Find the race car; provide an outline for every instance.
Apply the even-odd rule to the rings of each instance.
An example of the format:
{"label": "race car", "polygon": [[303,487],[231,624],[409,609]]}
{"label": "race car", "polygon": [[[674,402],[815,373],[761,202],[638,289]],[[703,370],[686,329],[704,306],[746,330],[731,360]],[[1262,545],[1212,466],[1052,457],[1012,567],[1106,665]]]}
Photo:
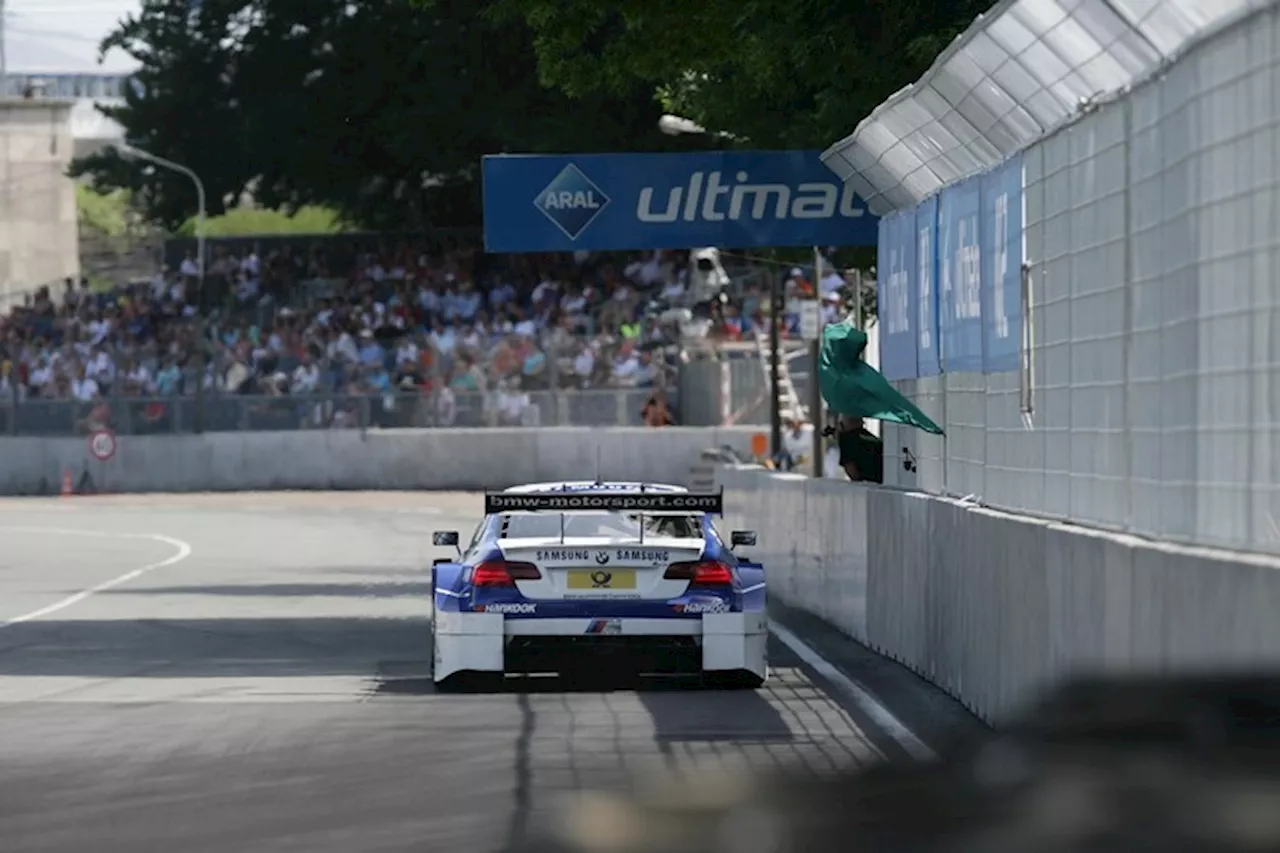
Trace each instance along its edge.
{"label": "race car", "polygon": [[727,544],[711,518],[722,514],[723,494],[691,492],[677,485],[628,482],[555,482],[521,486],[485,495],[485,517],[463,549],[456,531],[436,531],[433,545],[457,548],[457,556],[436,560],[432,570],[433,615],[433,678],[438,688],[498,686],[507,676],[555,673],[566,677],[601,672],[667,676],[694,675],[708,686],[755,689],[768,678],[766,590],[763,566],[734,552],[757,542],[754,531],[733,531]]}

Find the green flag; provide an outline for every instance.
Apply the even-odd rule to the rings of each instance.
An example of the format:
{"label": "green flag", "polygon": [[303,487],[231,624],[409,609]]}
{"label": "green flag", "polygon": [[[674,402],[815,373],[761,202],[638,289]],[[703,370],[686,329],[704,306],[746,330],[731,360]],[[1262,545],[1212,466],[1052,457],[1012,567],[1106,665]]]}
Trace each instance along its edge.
{"label": "green flag", "polygon": [[819,378],[822,395],[831,410],[841,415],[859,418],[867,418],[912,426],[931,433],[942,435],[944,431],[918,408],[895,389],[877,370],[860,359],[867,344],[867,336],[847,320],[841,323],[829,324],[823,331],[820,353]]}

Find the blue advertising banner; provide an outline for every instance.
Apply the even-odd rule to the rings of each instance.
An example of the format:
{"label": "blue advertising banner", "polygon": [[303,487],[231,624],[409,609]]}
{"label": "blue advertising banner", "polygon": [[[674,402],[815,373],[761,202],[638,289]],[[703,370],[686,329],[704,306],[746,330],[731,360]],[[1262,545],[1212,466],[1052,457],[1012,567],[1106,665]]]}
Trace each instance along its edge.
{"label": "blue advertising banner", "polygon": [[882,283],[877,304],[878,323],[880,330],[880,371],[889,380],[912,379],[918,376],[915,329],[916,299],[912,282],[915,265],[915,210],[906,210],[881,219],[877,267],[877,276]]}
{"label": "blue advertising banner", "polygon": [[1021,335],[1022,198],[1022,158],[1019,153],[981,178],[982,241],[981,246],[982,276],[982,315],[984,354],[983,372],[990,373],[1018,370]]}
{"label": "blue advertising banner", "polygon": [[939,335],[938,268],[938,200],[936,196],[923,201],[914,210],[914,221],[916,273],[915,279],[917,322],[915,327],[917,339],[916,352],[919,377],[937,376],[941,373],[940,352],[938,346]]}
{"label": "blue advertising banner", "polygon": [[495,253],[718,247],[805,246],[871,246],[877,243],[877,218],[868,212],[860,199],[821,162],[816,151],[745,151],[678,154],[490,155],[482,160],[485,251]]}
{"label": "blue advertising banner", "polygon": [[939,206],[939,266],[940,270],[939,323],[942,341],[942,365],[946,372],[981,372],[983,368],[983,335],[981,299],[981,245],[979,229],[981,204],[980,179],[974,178],[946,188],[941,192]]}

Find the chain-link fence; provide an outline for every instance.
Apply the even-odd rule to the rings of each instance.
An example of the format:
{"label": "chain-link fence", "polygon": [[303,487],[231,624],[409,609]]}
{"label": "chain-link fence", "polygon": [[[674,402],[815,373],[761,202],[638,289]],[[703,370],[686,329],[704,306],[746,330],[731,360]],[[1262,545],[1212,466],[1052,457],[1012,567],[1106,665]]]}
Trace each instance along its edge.
{"label": "chain-link fence", "polygon": [[37,399],[0,401],[0,435],[56,437],[86,435],[95,430],[110,429],[121,435],[149,435],[211,431],[282,431],[312,429],[551,426],[607,427],[644,425],[642,413],[654,391],[638,389],[557,392],[530,392],[456,393],[448,389],[424,393],[266,395],[212,395],[204,397],[128,397],[87,402]]}

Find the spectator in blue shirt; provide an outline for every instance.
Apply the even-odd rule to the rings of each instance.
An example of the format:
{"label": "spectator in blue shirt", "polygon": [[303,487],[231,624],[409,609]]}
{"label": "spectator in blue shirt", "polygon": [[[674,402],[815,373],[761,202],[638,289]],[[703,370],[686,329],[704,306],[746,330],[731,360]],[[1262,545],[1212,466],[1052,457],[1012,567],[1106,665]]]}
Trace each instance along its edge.
{"label": "spectator in blue shirt", "polygon": [[182,376],[181,370],[173,359],[169,358],[165,362],[164,367],[156,374],[155,383],[158,395],[169,396],[175,395],[179,392]]}
{"label": "spectator in blue shirt", "polygon": [[378,393],[390,393],[392,389],[392,383],[391,378],[384,365],[380,363],[371,369],[368,381],[371,388]]}
{"label": "spectator in blue shirt", "polygon": [[363,340],[360,352],[360,359],[362,364],[368,366],[376,365],[381,366],[384,362],[386,354],[384,349],[373,337],[372,332],[367,329],[360,334]]}

